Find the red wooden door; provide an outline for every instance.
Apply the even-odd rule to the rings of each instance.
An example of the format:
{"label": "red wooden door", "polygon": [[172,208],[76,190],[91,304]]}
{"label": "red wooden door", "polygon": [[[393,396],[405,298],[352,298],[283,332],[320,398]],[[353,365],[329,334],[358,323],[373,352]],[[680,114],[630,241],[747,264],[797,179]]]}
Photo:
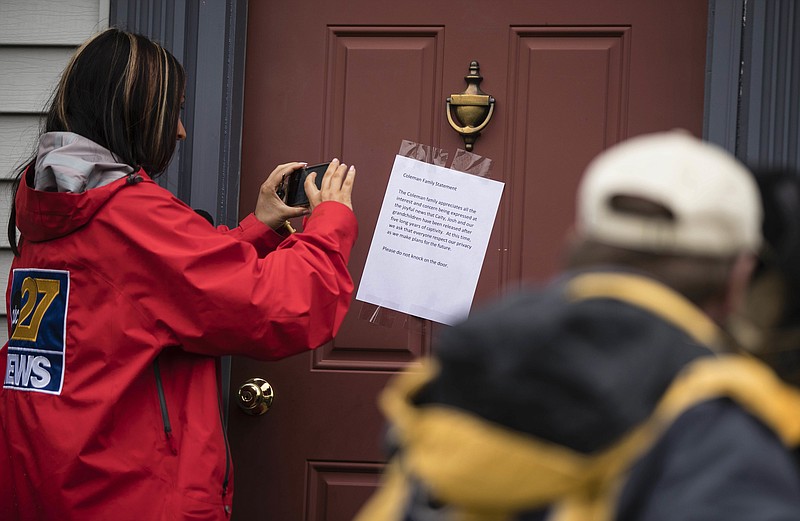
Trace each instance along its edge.
{"label": "red wooden door", "polygon": [[[477,142],[474,152],[493,159],[492,178],[507,183],[476,294],[476,306],[527,280],[543,280],[557,270],[562,239],[572,222],[574,189],[584,166],[600,150],[628,136],[680,126],[700,135],[702,127],[707,7],[696,0],[665,2],[633,0],[406,1],[402,2],[296,0],[289,2],[255,1],[249,5],[241,197],[242,214],[253,208],[259,184],[274,165],[294,159],[313,163],[337,157],[358,167],[354,204],[361,230],[349,268],[358,284],[394,157],[403,139],[447,149],[451,157],[464,143],[449,126],[444,112],[446,96],[463,91],[470,61],[480,62],[483,90],[497,99],[494,117]],[[275,363],[234,359],[231,384],[232,396],[246,379],[257,376],[267,379],[277,392],[273,408],[263,416],[249,417],[232,406],[229,431],[236,472],[235,519],[348,521],[377,484],[384,456],[381,446],[383,423],[374,403],[388,377],[429,351],[437,325],[412,318],[386,326],[373,325],[361,317],[365,305],[355,301],[335,342],[311,353]]]}

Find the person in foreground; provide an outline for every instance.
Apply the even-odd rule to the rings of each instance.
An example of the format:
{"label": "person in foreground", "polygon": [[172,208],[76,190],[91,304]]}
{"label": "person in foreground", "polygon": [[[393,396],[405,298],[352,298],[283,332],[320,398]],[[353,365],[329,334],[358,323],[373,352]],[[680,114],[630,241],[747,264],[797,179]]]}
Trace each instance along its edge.
{"label": "person in foreground", "polygon": [[579,187],[574,235],[569,242],[566,270],[546,287],[526,289],[484,309],[442,334],[430,360],[392,381],[380,398],[390,424],[388,440],[394,451],[381,487],[355,519],[359,521],[531,521],[800,520],[800,475],[788,448],[800,443],[800,395],[756,359],[731,352],[730,337],[721,329],[743,298],[759,247],[762,210],[757,187],[750,172],[725,152],[680,130],[636,137],[602,152],[588,167]]}
{"label": "person in foreground", "polygon": [[[166,169],[178,141],[187,136],[179,116],[185,84],[183,68],[170,53],[143,36],[109,28],[78,48],[57,85],[35,156],[21,171],[8,234],[15,253],[7,290],[9,341],[0,352],[4,376],[0,401],[0,519],[227,520],[232,507],[233,471],[221,416],[218,356],[239,355],[271,361],[325,345],[336,334],[350,303],[353,285],[346,266],[358,231],[351,200],[355,169],[333,160],[318,190],[311,175],[305,184],[311,210],[287,207],[275,193],[284,175],[304,165],[297,161],[278,166],[261,186],[255,210],[234,229],[217,228],[151,180]],[[287,219],[307,214],[303,233],[289,234],[284,226]]]}

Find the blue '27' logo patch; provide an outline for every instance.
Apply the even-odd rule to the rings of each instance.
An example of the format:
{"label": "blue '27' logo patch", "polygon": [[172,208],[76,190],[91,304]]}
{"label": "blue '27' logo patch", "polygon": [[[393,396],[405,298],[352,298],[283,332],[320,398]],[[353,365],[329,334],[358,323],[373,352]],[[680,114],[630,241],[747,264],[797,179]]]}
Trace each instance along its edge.
{"label": "blue '27' logo patch", "polygon": [[57,270],[15,269],[12,274],[11,290],[9,306],[11,317],[11,333],[8,345],[8,355],[3,388],[56,394],[60,394],[63,386],[65,355],[65,337],[69,290],[69,272]]}

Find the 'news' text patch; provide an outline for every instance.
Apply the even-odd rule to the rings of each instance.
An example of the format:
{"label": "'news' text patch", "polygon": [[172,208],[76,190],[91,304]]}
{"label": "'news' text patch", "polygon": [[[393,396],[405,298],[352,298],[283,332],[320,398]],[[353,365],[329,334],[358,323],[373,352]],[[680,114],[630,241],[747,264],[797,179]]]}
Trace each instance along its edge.
{"label": "'news' text patch", "polygon": [[3,387],[9,389],[60,394],[63,384],[65,356],[65,338],[69,291],[69,271],[33,269],[14,269],[12,275],[10,301],[7,305],[11,315],[11,333],[8,346],[8,354]]}

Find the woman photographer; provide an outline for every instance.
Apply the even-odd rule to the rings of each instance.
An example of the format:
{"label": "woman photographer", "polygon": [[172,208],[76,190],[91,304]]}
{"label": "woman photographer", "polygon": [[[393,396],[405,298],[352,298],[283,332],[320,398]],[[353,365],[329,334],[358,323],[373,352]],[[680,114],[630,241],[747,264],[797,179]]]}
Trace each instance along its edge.
{"label": "woman photographer", "polygon": [[[260,359],[278,359],[317,347],[333,339],[349,306],[353,285],[346,266],[358,230],[350,199],[356,170],[334,159],[318,190],[311,175],[305,185],[311,208],[287,207],[275,192],[284,176],[304,165],[295,161],[277,166],[261,186],[255,210],[234,229],[217,228],[151,180],[165,170],[179,140],[187,136],[179,116],[185,85],[184,70],[172,55],[148,38],[111,28],[82,44],[68,64],[54,93],[35,157],[20,171],[8,230],[15,256],[8,284],[9,342],[0,352],[0,364],[5,369],[0,401],[0,510],[4,519],[226,519],[232,506],[232,467],[221,420],[217,361],[220,355],[242,355]],[[303,233],[289,234],[284,226],[287,219],[308,214]]]}

